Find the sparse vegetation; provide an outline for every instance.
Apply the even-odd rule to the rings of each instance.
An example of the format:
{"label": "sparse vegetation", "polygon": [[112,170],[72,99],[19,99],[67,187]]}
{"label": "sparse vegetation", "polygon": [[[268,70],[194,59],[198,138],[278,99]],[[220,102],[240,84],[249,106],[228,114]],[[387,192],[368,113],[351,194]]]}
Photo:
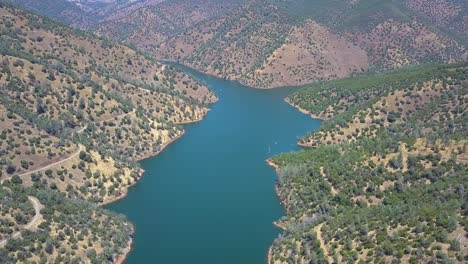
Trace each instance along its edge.
{"label": "sparse vegetation", "polygon": [[[157,154],[167,144],[184,132],[178,124],[200,120],[207,112],[207,104],[217,99],[204,85],[172,67],[160,64],[145,55],[126,46],[77,30],[71,29],[45,18],[34,15],[0,2],[0,183],[0,203],[2,227],[0,231],[0,262],[76,262],[107,263],[112,262],[129,250],[132,232],[131,225],[125,218],[102,209],[98,205],[111,202],[123,196],[141,175],[137,160]],[[34,197],[43,205],[38,226],[25,227],[35,216],[27,195]]]}
{"label": "sparse vegetation", "polygon": [[[389,1],[373,0],[363,0],[303,1],[252,0],[242,1],[167,1],[155,6],[142,7],[138,11],[101,23],[97,27],[100,33],[129,42],[159,58],[178,61],[204,72],[224,78],[233,79],[254,87],[265,88],[306,84],[346,77],[368,71],[372,72],[400,68],[413,64],[460,61],[467,58],[466,16],[468,8],[465,2],[456,0],[438,1],[393,0]],[[445,10],[437,15],[439,7]]]}
{"label": "sparse vegetation", "polygon": [[32,219],[34,211],[26,196],[29,195],[37,198],[43,207],[40,220],[32,229],[22,230],[20,238],[10,239],[0,247],[0,262],[5,263],[35,261],[44,263],[59,262],[72,262],[109,263],[116,259],[123,254],[128,245],[133,226],[121,215],[117,215],[101,208],[92,203],[80,200],[68,200],[63,193],[52,192],[39,186],[25,188],[20,185],[10,183],[0,189],[1,209],[3,213],[1,217],[2,227],[0,240],[7,238],[14,231],[20,230],[21,226],[25,224]]}
{"label": "sparse vegetation", "polygon": [[[0,0],[0,224],[0,262],[114,262],[130,244],[132,228],[125,218],[97,207],[122,197],[141,175],[136,160],[159,153],[165,145],[184,133],[179,124],[201,119],[207,112],[206,105],[217,100],[208,88],[172,67],[159,64],[152,57],[179,62],[204,72],[260,88],[296,85],[307,85],[286,99],[289,103],[306,113],[325,120],[321,128],[301,139],[300,144],[313,149],[274,156],[270,162],[278,166],[277,190],[288,214],[276,223],[285,231],[270,248],[271,263],[464,263],[468,261],[468,242],[466,189],[468,182],[467,132],[468,86],[468,2],[461,0],[269,0],[113,1],[91,8],[91,2],[17,0],[13,2],[78,28],[90,30],[128,45],[68,27],[10,6]],[[43,206],[38,225],[26,229],[28,221],[36,216],[30,197],[36,197]]]}
{"label": "sparse vegetation", "polygon": [[465,192],[468,174],[466,114],[467,104],[468,78],[467,63],[446,66],[438,65],[416,67],[410,70],[393,72],[381,75],[352,78],[305,87],[289,97],[287,101],[314,115],[329,119],[319,130],[305,137],[301,143],[314,149],[274,156],[272,161],[279,166],[278,192],[287,209],[287,215],[277,223],[285,229],[285,233],[272,246],[272,263],[299,262],[315,261],[319,263],[364,262],[408,262],[415,263],[436,261],[462,263],[467,261],[468,246],[466,218],[467,201]]}

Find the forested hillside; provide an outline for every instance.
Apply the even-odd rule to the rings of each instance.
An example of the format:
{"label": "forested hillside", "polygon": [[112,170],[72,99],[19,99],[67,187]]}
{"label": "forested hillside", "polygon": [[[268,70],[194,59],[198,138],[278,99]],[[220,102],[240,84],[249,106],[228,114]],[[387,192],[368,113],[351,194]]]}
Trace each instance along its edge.
{"label": "forested hillside", "polygon": [[289,96],[287,101],[304,112],[327,120],[320,129],[303,138],[300,144],[314,148],[294,153],[281,154],[272,158],[272,162],[278,166],[279,177],[277,191],[287,210],[287,216],[276,223],[286,231],[275,241],[271,249],[271,263],[326,263],[330,262],[413,263],[463,263],[468,261],[468,228],[467,224],[468,206],[466,194],[468,179],[468,119],[466,110],[468,105],[468,63],[461,64],[420,66],[400,71],[345,79],[308,86]]}
{"label": "forested hillside", "polygon": [[9,1],[77,28],[92,30],[94,34],[82,32],[4,4],[0,1],[0,209],[0,262],[83,262],[86,258],[97,263],[114,262],[129,249],[133,227],[124,217],[97,207],[123,197],[142,174],[136,161],[156,154],[185,132],[179,124],[200,120],[208,112],[207,105],[218,100],[208,88],[172,67],[158,63],[155,59],[179,62],[203,72],[259,88],[304,85],[285,100],[300,111],[324,121],[321,127],[300,140],[303,151],[278,155],[269,161],[278,171],[277,192],[286,209],[286,215],[275,223],[285,231],[272,245],[269,252],[269,263],[468,263],[468,201],[466,193],[468,182],[468,50],[468,1],[460,0],[236,0],[230,1],[200,0],[142,1],[86,0]]}
{"label": "forested hillside", "polygon": [[86,2],[79,4],[62,0],[48,0],[39,6],[36,1],[20,0],[15,3],[74,26],[91,29],[100,34],[134,45],[160,59],[180,62],[204,72],[259,88],[269,88],[300,85],[346,77],[367,71],[375,72],[399,68],[414,64],[441,62],[451,63],[467,59],[468,31],[468,2],[460,0],[423,1],[417,0],[343,0],[321,1],[289,0],[242,0],[226,1],[176,0],[172,1],[146,0],[132,2],[119,1],[98,5]]}
{"label": "forested hillside", "polygon": [[127,14],[144,6],[154,5],[164,1],[165,0],[43,0],[39,1],[35,0],[2,0],[12,4],[19,5],[30,11],[56,20],[80,29],[91,29],[98,24],[108,19],[115,18]]}
{"label": "forested hillside", "polygon": [[165,2],[154,6],[141,8],[117,19],[110,19],[98,25],[97,30],[102,34],[132,43],[161,59],[178,61],[204,72],[225,78],[237,80],[245,84],[260,88],[268,88],[293,85],[301,85],[317,81],[330,80],[349,76],[367,71],[378,71],[394,69],[413,64],[460,61],[467,58],[467,44],[468,4],[464,1],[455,0],[433,1],[395,0],[390,1],[374,0],[351,1],[347,0],[317,1],[290,0],[286,1],[266,0],[231,1],[179,1]]}
{"label": "forested hillside", "polygon": [[[0,217],[0,262],[7,263],[19,261],[82,262],[87,258],[98,263],[115,261],[129,246],[132,229],[124,217],[115,215],[96,206],[121,198],[141,175],[137,160],[157,154],[169,143],[184,133],[183,129],[178,124],[200,120],[207,112],[207,104],[215,101],[216,97],[203,85],[181,72],[169,66],[163,65],[136,51],[103,38],[66,27],[50,20],[0,3],[0,180],[2,184],[0,188],[1,209],[4,213]],[[41,205],[40,215],[33,211],[26,195]]]}

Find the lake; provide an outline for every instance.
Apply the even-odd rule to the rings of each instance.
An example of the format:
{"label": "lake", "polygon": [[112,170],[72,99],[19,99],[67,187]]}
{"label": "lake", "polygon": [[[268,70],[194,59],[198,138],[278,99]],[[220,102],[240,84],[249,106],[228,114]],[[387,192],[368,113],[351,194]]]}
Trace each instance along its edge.
{"label": "lake", "polygon": [[131,188],[125,198],[106,207],[126,215],[135,227],[134,247],[127,259],[127,263],[145,263],[182,264],[193,263],[214,264],[265,263],[269,246],[281,232],[271,223],[285,214],[273,187],[277,177],[274,170],[265,163],[266,159],[276,154],[300,149],[296,143],[298,138],[319,127],[320,122],[301,113],[282,100],[295,88],[286,88],[271,90],[259,90],[199,73],[187,68],[181,68],[203,82],[219,96],[219,102],[210,106],[211,110],[203,121],[185,126],[186,132],[184,136],[169,146],[159,155],[141,162],[142,168],[146,171],[141,180]]}

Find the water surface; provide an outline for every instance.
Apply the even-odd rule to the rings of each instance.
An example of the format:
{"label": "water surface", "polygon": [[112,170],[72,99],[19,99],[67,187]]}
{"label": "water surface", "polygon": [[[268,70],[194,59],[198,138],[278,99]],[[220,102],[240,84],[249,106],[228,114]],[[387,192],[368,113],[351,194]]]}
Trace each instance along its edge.
{"label": "water surface", "polygon": [[270,245],[280,232],[272,223],[284,214],[283,209],[275,193],[274,187],[276,176],[274,170],[265,163],[266,159],[277,153],[292,151],[300,148],[295,144],[298,138],[319,127],[319,122],[297,111],[283,101],[292,88],[269,90],[258,90],[243,86],[235,82],[228,81],[209,76],[184,68],[184,70],[207,84],[219,97],[219,102],[211,106],[211,110],[203,121],[186,126],[186,134],[167,148],[160,155],[140,162],[145,171],[144,177],[129,192],[126,198],[108,206],[112,210],[125,214],[135,226],[136,230],[133,249],[126,263],[201,264],[234,264],[265,263],[268,249]]}

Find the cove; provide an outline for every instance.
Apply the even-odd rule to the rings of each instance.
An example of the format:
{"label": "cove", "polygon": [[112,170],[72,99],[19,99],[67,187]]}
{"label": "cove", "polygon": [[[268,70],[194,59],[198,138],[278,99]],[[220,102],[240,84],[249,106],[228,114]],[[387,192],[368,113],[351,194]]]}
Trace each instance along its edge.
{"label": "cove", "polygon": [[236,82],[228,81],[205,75],[183,66],[177,66],[203,82],[218,95],[220,101],[210,106],[211,110],[202,122],[185,126],[186,133],[183,137],[170,145],[158,156],[141,161],[141,166],[146,171],[141,180],[131,188],[125,198],[106,207],[112,210],[126,215],[135,227],[134,244],[126,263],[149,263],[176,264],[181,263],[214,264],[265,263],[269,246],[281,232],[272,223],[284,214],[283,208],[276,195],[274,187],[277,176],[274,170],[266,164],[265,160],[278,153],[298,150],[297,139],[318,127],[321,122],[301,113],[282,100],[295,88],[286,88],[271,90],[260,90],[247,87]]}

